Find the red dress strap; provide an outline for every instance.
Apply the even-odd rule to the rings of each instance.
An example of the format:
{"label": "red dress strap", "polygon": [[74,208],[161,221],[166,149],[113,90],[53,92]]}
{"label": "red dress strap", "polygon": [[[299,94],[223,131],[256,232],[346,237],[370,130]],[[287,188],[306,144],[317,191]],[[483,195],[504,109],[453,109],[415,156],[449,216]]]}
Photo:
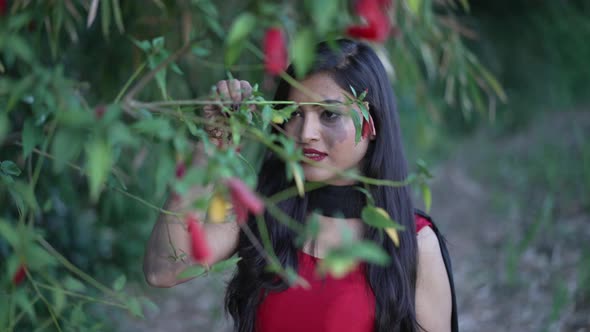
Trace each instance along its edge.
{"label": "red dress strap", "polygon": [[426,218],[418,214],[415,214],[416,232],[417,233],[422,229],[425,227],[432,227],[432,223]]}

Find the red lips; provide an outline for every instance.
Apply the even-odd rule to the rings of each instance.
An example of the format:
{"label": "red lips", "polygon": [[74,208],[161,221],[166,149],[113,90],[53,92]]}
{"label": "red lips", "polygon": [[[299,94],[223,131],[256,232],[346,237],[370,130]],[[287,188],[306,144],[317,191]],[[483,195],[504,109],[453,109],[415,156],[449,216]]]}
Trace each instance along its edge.
{"label": "red lips", "polygon": [[303,148],[303,153],[306,158],[316,161],[320,161],[324,159],[328,154],[314,149],[309,148],[305,148],[304,150]]}

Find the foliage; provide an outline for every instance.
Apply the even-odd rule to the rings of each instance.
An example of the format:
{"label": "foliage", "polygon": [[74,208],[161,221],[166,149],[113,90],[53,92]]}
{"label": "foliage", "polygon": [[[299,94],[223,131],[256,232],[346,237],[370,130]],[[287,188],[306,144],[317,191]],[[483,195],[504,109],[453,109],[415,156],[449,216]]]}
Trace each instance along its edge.
{"label": "foliage", "polygon": [[[590,6],[587,1],[574,0],[572,1],[541,1],[533,5],[526,1],[482,1],[472,3],[472,15],[460,19],[466,26],[471,27],[477,38],[467,43],[470,47],[500,80],[505,88],[508,102],[497,106],[497,121],[504,130],[520,129],[542,111],[554,111],[559,109],[575,107],[588,102],[590,68],[587,64],[590,54],[590,47],[586,41],[590,38]],[[469,125],[463,118],[455,117],[449,118],[454,123],[453,128],[460,129]]]}
{"label": "foliage", "polygon": [[[221,187],[224,180],[233,176],[252,186],[256,181],[257,157],[263,147],[273,150],[289,163],[288,176],[295,178],[299,192],[304,189],[298,162],[303,157],[293,142],[280,135],[269,135],[269,128],[289,115],[275,110],[263,95],[272,90],[275,78],[263,73],[265,53],[258,47],[267,28],[281,26],[288,37],[290,55],[299,75],[303,75],[313,59],[313,47],[317,41],[336,38],[357,21],[348,1],[257,2],[167,1],[71,0],[37,1],[12,1],[0,21],[0,137],[1,147],[0,200],[5,203],[0,211],[0,287],[10,300],[0,302],[0,327],[9,331],[42,327],[101,330],[103,322],[84,313],[89,302],[115,306],[140,317],[149,300],[124,294],[125,281],[140,279],[139,261],[154,218],[160,213],[171,213],[160,208],[170,189],[182,196],[190,186],[211,184]],[[394,80],[404,105],[431,105],[458,100],[464,115],[476,110],[486,112],[482,97],[503,99],[503,90],[467,48],[454,24],[454,2],[438,6],[430,0],[394,1],[388,8],[389,17],[400,35],[384,44],[373,44]],[[229,117],[220,126],[232,132],[227,147],[219,148],[212,144],[202,126],[208,121],[199,114],[214,82],[226,75],[265,83],[255,89],[253,97],[236,109],[226,101],[220,102]],[[342,271],[342,261],[349,265],[352,258],[386,262],[379,248],[366,242],[333,252],[336,264],[327,270]],[[199,140],[210,154],[206,167],[189,169],[183,176],[175,176],[176,165],[193,163],[193,145]],[[428,172],[422,169],[400,184],[350,173],[344,174],[365,183],[383,185],[420,184],[424,190]],[[270,266],[293,283],[298,280],[291,270],[286,271],[270,259]],[[204,211],[212,199],[211,195],[195,200],[193,207]],[[16,270],[25,272],[26,279],[14,281]],[[266,208],[279,213],[269,199]],[[258,105],[258,111],[250,114],[249,105]],[[280,72],[280,76],[296,85],[296,81]],[[235,260],[216,269],[233,266]],[[361,119],[354,121],[360,132]],[[461,1],[461,8],[468,8],[466,1]]]}

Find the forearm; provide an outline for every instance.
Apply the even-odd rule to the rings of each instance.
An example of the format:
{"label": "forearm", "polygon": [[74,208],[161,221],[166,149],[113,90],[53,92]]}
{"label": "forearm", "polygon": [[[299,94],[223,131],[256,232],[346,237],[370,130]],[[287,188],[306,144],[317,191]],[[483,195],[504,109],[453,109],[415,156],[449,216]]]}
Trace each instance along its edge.
{"label": "forearm", "polygon": [[[176,277],[180,272],[193,263],[190,257],[190,243],[186,225],[181,217],[167,214],[161,214],[153,227],[152,232],[146,246],[143,267],[145,277],[147,282],[151,285],[157,287],[170,287],[180,282]],[[170,201],[165,205],[165,209],[173,211],[180,211],[179,206],[175,206]]]}

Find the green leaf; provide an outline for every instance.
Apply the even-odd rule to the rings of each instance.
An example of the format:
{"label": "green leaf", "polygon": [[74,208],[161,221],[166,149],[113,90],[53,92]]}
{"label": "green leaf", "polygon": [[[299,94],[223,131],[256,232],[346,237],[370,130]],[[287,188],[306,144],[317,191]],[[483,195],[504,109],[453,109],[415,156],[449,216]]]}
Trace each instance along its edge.
{"label": "green leaf", "polygon": [[362,133],[362,123],[361,118],[357,112],[352,107],[349,112],[352,118],[355,129],[355,143],[357,144],[360,142]]}
{"label": "green leaf", "polygon": [[432,178],[433,176],[429,170],[427,165],[425,161],[423,159],[419,159],[415,162],[418,167],[419,174],[423,174],[424,175],[428,178]]}
{"label": "green leaf", "polygon": [[75,278],[67,275],[63,282],[64,287],[68,290],[75,292],[84,292],[86,288],[86,287],[82,282]]}
{"label": "green leaf", "polygon": [[54,267],[58,265],[57,259],[40,246],[34,243],[27,243],[25,249],[26,260],[31,270],[40,270],[47,267]]}
{"label": "green leaf", "polygon": [[382,247],[373,242],[369,241],[363,241],[359,242],[355,242],[345,251],[357,258],[370,263],[380,265],[387,265],[390,261],[390,257],[385,251]]}
{"label": "green leaf", "polygon": [[2,236],[12,247],[16,247],[19,240],[18,234],[11,223],[7,220],[3,219],[0,219],[0,236]]}
{"label": "green leaf", "polygon": [[21,174],[21,170],[18,167],[13,161],[7,160],[0,163],[0,170],[5,174],[13,176],[18,176]]}
{"label": "green leaf", "polygon": [[[364,119],[366,120],[364,121],[369,121],[370,114],[368,109],[366,108],[365,103],[361,102],[360,102],[357,104],[359,108],[360,109]],[[364,91],[363,94],[365,93]]]}
{"label": "green leaf", "polygon": [[200,265],[196,264],[188,267],[180,273],[177,277],[177,279],[181,279],[198,277],[202,275],[206,272],[206,268]]}
{"label": "green leaf", "polygon": [[144,317],[141,305],[138,299],[134,297],[131,297],[127,302],[128,309],[131,314],[136,317],[140,318],[144,318]]}
{"label": "green leaf", "polygon": [[293,60],[295,71],[297,78],[303,78],[306,74],[310,67],[313,63],[315,54],[315,47],[316,43],[314,39],[313,31],[309,28],[304,28],[298,32],[292,44],[292,48],[291,52],[293,56]]}
{"label": "green leaf", "polygon": [[[32,88],[35,83],[35,75],[28,75],[13,86],[11,87],[10,92],[11,92],[10,97],[5,107],[5,111],[8,112],[10,111],[27,91]],[[0,126],[0,137],[2,137],[2,129]],[[3,122],[0,116],[0,124]]]}
{"label": "green leaf", "polygon": [[106,1],[101,1],[101,19],[103,36],[108,39],[109,35],[110,25],[110,20],[111,16],[110,9],[110,3],[108,0]]}
{"label": "green leaf", "polygon": [[113,290],[117,291],[121,291],[124,287],[126,282],[126,276],[123,274],[122,274],[114,281],[112,286]]}
{"label": "green leaf", "polygon": [[109,142],[113,145],[125,145],[129,146],[136,147],[140,144],[139,138],[133,135],[129,129],[128,126],[120,122],[116,122],[108,126],[108,136]]}
{"label": "green leaf", "polygon": [[35,211],[39,209],[39,206],[36,199],[31,183],[20,181],[16,181],[13,186],[14,191],[15,191],[31,210]]}
{"label": "green leaf", "polygon": [[232,45],[245,39],[251,32],[254,28],[256,24],[256,18],[252,13],[246,12],[239,15],[237,19],[233,22],[227,35],[226,41],[227,45]]}
{"label": "green leaf", "polygon": [[429,187],[424,183],[421,186],[422,194],[425,206],[425,209],[427,213],[429,213],[431,206],[431,191]]}
{"label": "green leaf", "polygon": [[334,19],[339,13],[339,1],[327,0],[308,0],[307,4],[313,20],[314,28],[318,31],[319,35],[324,35],[329,32],[332,27],[337,23]]}
{"label": "green leaf", "polygon": [[[169,181],[174,177],[175,164],[172,159],[166,154],[162,152],[162,157],[158,160],[155,177],[155,193],[157,197],[160,197],[165,191]],[[188,175],[193,169],[192,167],[183,179],[183,180],[187,180]],[[201,170],[202,174],[204,172]]]}
{"label": "green leaf", "polygon": [[61,289],[54,289],[53,292],[54,306],[56,313],[60,313],[64,308],[66,304],[66,297],[64,291]]}
{"label": "green leaf", "polygon": [[3,113],[0,113],[0,142],[3,142],[4,139],[10,130],[10,123],[7,114]]}
{"label": "green leaf", "polygon": [[241,257],[239,257],[235,256],[235,257],[230,258],[217,263],[212,266],[210,270],[212,272],[222,272],[230,268],[234,268],[236,265],[241,259]]}
{"label": "green leaf", "polygon": [[226,66],[231,67],[238,59],[244,47],[244,41],[240,41],[230,45],[226,48],[224,61]]}
{"label": "green leaf", "polygon": [[156,313],[160,311],[159,307],[152,301],[148,298],[144,296],[140,298],[144,305],[150,310],[151,310]]}
{"label": "green leaf", "polygon": [[139,41],[132,38],[131,37],[132,42],[139,48],[145,52],[147,53],[151,48],[151,43],[148,41],[147,40]]}
{"label": "green leaf", "polygon": [[31,63],[34,58],[34,54],[29,44],[22,38],[17,35],[9,35],[9,38],[5,41],[5,45],[6,49],[11,51],[17,56],[27,63]]}
{"label": "green leaf", "polygon": [[416,16],[418,16],[419,15],[422,3],[422,0],[406,0],[409,10]]}
{"label": "green leaf", "polygon": [[81,305],[83,304],[79,303],[77,304],[76,304],[70,315],[70,324],[72,324],[72,326],[80,325],[84,322],[86,321],[86,315],[83,310]]}
{"label": "green leaf", "polygon": [[111,147],[105,142],[101,140],[96,140],[87,145],[86,149],[87,159],[87,166],[89,185],[91,201],[95,202],[97,201],[103,186],[111,169],[112,163],[112,154]]}
{"label": "green leaf", "polygon": [[97,120],[93,112],[87,110],[77,109],[74,109],[57,113],[57,118],[60,124],[73,128],[88,128],[96,125]]}
{"label": "green leaf", "polygon": [[30,298],[29,298],[25,292],[24,292],[19,291],[14,294],[14,298],[15,302],[19,308],[21,308],[27,315],[32,322],[35,323],[37,322],[37,318],[35,310]]}
{"label": "green leaf", "polygon": [[112,5],[114,14],[115,22],[117,26],[120,33],[124,33],[124,27],[123,22],[119,0],[112,0]]}
{"label": "green leaf", "polygon": [[34,148],[37,144],[41,142],[42,138],[40,131],[35,126],[32,119],[27,119],[24,124],[23,128],[22,139],[23,157],[26,158],[31,154]]}
{"label": "green leaf", "polygon": [[132,125],[132,129],[144,134],[152,135],[165,140],[172,138],[174,135],[174,131],[168,120],[161,118],[153,118],[151,119],[143,119],[139,121]]}
{"label": "green leaf", "polygon": [[208,56],[211,52],[208,48],[196,45],[191,48],[191,53],[199,57],[204,57]]}
{"label": "green leaf", "polygon": [[393,221],[384,209],[373,206],[366,206],[362,211],[361,216],[363,221],[369,225],[378,228],[388,228],[403,229],[403,226]]}
{"label": "green leaf", "polygon": [[55,158],[53,161],[53,171],[57,173],[63,170],[64,166],[70,161],[77,158],[82,148],[82,137],[77,131],[65,129],[59,129],[56,133],[52,145],[52,153]]}

